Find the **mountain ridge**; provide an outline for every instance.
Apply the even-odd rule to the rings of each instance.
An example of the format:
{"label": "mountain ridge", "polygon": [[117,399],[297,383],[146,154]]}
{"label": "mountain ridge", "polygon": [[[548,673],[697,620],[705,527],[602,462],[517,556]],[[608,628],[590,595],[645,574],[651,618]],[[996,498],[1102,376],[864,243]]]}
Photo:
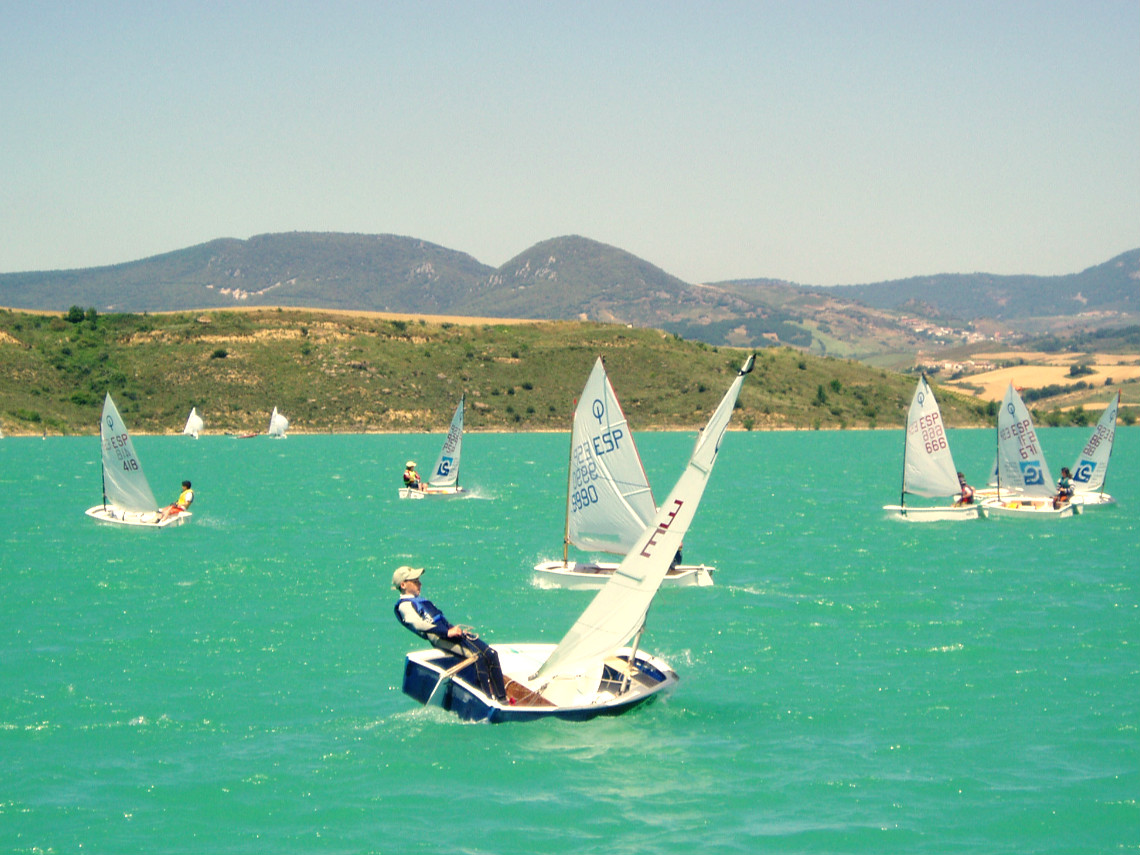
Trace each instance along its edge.
{"label": "mountain ridge", "polygon": [[920,347],[930,335],[917,331],[913,316],[957,328],[960,335],[975,325],[997,327],[1009,333],[1131,324],[1140,310],[1140,249],[1129,251],[1078,273],[1058,276],[971,274],[937,274],[863,285],[811,286],[765,278],[689,283],[624,250],[576,234],[537,242],[496,269],[466,254],[415,237],[321,232],[289,232],[257,235],[245,240],[224,238],[134,261],[94,268],[0,274],[0,304],[23,310],[63,311],[74,304],[104,312],[148,312],[258,306],[593,321],[653,327],[713,344],[756,346],[782,344],[858,358],[875,349],[907,351]]}

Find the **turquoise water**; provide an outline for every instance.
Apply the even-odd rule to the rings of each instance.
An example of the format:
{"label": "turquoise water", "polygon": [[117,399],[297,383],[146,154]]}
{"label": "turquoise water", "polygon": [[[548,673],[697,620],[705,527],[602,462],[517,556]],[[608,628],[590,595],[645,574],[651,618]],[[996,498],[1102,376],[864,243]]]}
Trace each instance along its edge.
{"label": "turquoise water", "polygon": [[[902,432],[729,433],[685,549],[686,559],[717,565],[716,587],[663,591],[654,605],[643,646],[674,664],[682,679],[673,695],[616,719],[495,726],[463,724],[439,710],[419,708],[399,690],[403,654],[418,643],[392,616],[391,571],[402,562],[426,566],[425,590],[455,621],[474,624],[489,641],[558,641],[591,595],[538,589],[529,578],[534,562],[560,554],[567,434],[468,434],[464,449],[465,499],[400,502],[396,495],[404,459],[434,460],[443,436],[292,436],[285,441],[140,436],[135,444],[160,501],[173,501],[182,478],[193,479],[197,498],[191,523],[161,532],[99,525],[82,514],[100,498],[96,437],[0,440],[0,616],[0,850],[7,852],[754,853],[1038,853],[1134,851],[1140,841],[1140,612],[1136,568],[1140,545],[1140,429],[1121,428],[1108,482],[1119,503],[1070,520],[913,525],[885,520],[879,506],[898,501]],[[654,433],[637,435],[659,501],[681,471],[695,435]],[[993,461],[993,431],[951,432],[957,464],[978,485]],[[1041,429],[1054,471],[1077,456],[1087,429]]]}

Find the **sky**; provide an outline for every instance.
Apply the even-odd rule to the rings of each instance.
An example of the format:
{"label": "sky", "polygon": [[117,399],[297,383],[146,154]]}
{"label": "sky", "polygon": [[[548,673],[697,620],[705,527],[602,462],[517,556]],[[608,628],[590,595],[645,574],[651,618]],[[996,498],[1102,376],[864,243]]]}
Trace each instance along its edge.
{"label": "sky", "polygon": [[89,267],[127,262],[221,238],[294,231],[407,235],[460,251],[496,268],[544,239],[576,234],[623,249],[690,283],[769,277],[809,285],[856,284],[938,273],[1067,275],[1140,247],[1140,0],[856,0],[439,2],[310,0],[240,2],[0,0],[0,273]]}

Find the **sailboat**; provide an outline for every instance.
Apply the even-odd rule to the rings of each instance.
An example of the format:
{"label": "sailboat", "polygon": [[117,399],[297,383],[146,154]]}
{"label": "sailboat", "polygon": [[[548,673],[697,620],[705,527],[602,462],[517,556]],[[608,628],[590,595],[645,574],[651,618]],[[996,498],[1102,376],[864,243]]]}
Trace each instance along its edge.
{"label": "sailboat", "polygon": [[613,574],[558,644],[495,644],[506,683],[508,701],[499,702],[481,690],[473,661],[435,648],[407,653],[402,691],[422,703],[435,702],[466,720],[494,722],[531,720],[551,717],[578,720],[623,713],[669,690],[680,678],[670,665],[640,648],[648,610],[695,514],[727,428],[745,375],[753,368],[754,356],[748,358],[699,437],[687,466],[669,496]]}
{"label": "sailboat", "polygon": [[1115,503],[1115,499],[1104,491],[1107,467],[1113,448],[1117,416],[1120,399],[1120,390],[1106,408],[1073,466],[1071,479],[1074,489],[1072,502],[1086,507],[1098,505]]}
{"label": "sailboat", "polygon": [[[588,378],[574,413],[571,436],[563,556],[562,560],[546,561],[535,565],[536,580],[542,585],[580,590],[600,588],[618,567],[618,562],[578,562],[569,560],[569,545],[582,550],[625,555],[658,511],[632,433],[609,380],[602,359],[598,357]],[[675,586],[708,586],[713,584],[711,566],[675,564],[670,567],[664,583]]]}
{"label": "sailboat", "polygon": [[1068,502],[1057,508],[1053,507],[1054,485],[1030,415],[1021,397],[1010,383],[998,413],[997,428],[997,475],[996,496],[983,500],[983,505],[991,515],[1027,517],[1070,517],[1081,512],[1081,505]]}
{"label": "sailboat", "polygon": [[204,428],[204,424],[203,420],[197,413],[195,407],[192,407],[182,434],[198,439],[200,433]]}
{"label": "sailboat", "polygon": [[904,443],[902,486],[899,505],[887,505],[883,508],[892,515],[912,521],[939,521],[983,518],[986,512],[980,503],[960,505],[927,506],[906,504],[907,494],[930,498],[960,495],[960,487],[939,406],[924,374],[918,381],[908,413]]}
{"label": "sailboat", "polygon": [[176,514],[160,522],[157,502],[148,483],[126,427],[109,392],[105,398],[100,424],[102,454],[103,502],[86,510],[88,516],[101,521],[130,525],[143,525],[149,527],[163,527],[181,524],[192,515],[189,511]]}
{"label": "sailboat", "polygon": [[268,435],[275,438],[285,438],[289,423],[287,418],[283,415],[279,413],[276,407],[274,407],[271,417],[268,429]]}
{"label": "sailboat", "polygon": [[404,487],[399,489],[399,498],[421,499],[430,496],[442,496],[453,495],[464,492],[458,481],[463,432],[464,406],[465,395],[461,395],[460,401],[453,415],[447,435],[428,481],[419,489]]}

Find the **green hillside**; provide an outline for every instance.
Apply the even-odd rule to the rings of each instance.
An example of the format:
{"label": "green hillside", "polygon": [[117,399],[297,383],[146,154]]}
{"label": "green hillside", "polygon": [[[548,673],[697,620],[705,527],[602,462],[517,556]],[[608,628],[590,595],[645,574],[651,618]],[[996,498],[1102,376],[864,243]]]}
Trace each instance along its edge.
{"label": "green hillside", "polygon": [[[160,314],[100,314],[75,310],[69,316],[0,311],[0,424],[7,433],[95,434],[103,395],[110,390],[134,432],[179,432],[192,405],[206,418],[208,433],[264,431],[273,406],[286,414],[297,432],[443,431],[461,392],[468,394],[468,427],[473,430],[567,430],[576,398],[596,356],[603,356],[626,414],[635,429],[693,429],[702,425],[749,351],[708,346],[651,329],[578,322],[485,323],[277,309]],[[810,357],[785,347],[761,351],[754,374],[743,387],[734,426],[747,429],[901,427],[913,390],[913,378],[838,359]],[[944,416],[952,426],[988,424],[985,405],[940,390]]]}

